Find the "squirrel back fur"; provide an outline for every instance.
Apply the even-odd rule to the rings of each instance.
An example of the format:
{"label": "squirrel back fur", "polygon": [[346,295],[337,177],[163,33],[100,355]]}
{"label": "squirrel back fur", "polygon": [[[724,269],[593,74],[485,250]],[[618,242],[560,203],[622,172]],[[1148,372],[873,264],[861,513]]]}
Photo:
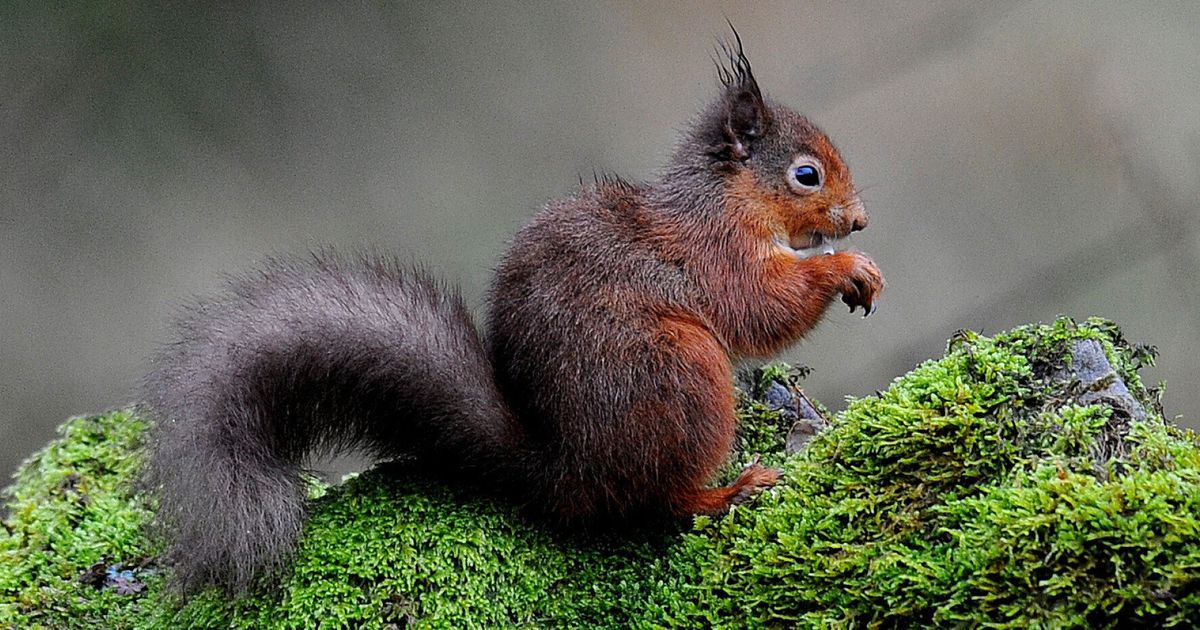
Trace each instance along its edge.
{"label": "squirrel back fur", "polygon": [[812,330],[835,297],[870,314],[884,282],[874,262],[859,252],[833,251],[831,243],[866,225],[867,218],[846,166],[828,138],[804,117],[763,97],[738,42],[721,70],[722,92],[691,124],[658,179],[641,185],[607,177],[543,208],[515,237],[492,282],[486,340],[478,333],[460,298],[421,272],[378,258],[319,254],[304,262],[272,261],[259,273],[232,283],[225,295],[188,309],[176,325],[177,341],[163,350],[145,384],[142,409],[156,422],[146,475],[160,502],[160,516],[177,585],[187,592],[212,583],[238,590],[285,561],[304,522],[303,458],[315,452],[359,446],[379,459],[407,456],[432,473],[457,477],[514,500],[558,523],[590,525],[721,512],[776,482],[778,472],[753,463],[728,487],[706,487],[728,456],[735,430],[733,360],[774,354]]}

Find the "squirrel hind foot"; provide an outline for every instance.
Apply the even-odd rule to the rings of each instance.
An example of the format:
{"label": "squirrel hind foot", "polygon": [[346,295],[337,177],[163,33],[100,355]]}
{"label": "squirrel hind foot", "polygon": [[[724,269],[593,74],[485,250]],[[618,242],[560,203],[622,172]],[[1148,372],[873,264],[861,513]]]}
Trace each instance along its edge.
{"label": "squirrel hind foot", "polygon": [[729,511],[730,507],[744,503],[767,489],[776,485],[782,474],[781,470],[761,465],[757,459],[744,468],[737,479],[731,485],[714,488],[701,488],[685,495],[675,508],[680,516],[700,515],[717,516],[723,515]]}

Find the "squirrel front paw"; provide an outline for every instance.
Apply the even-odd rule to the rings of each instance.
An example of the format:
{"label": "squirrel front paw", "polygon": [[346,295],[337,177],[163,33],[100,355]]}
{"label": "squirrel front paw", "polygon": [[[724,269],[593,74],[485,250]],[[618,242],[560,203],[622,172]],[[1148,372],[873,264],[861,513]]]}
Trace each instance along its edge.
{"label": "squirrel front paw", "polygon": [[885,284],[882,274],[872,259],[860,252],[840,252],[838,256],[846,256],[848,269],[841,279],[837,289],[841,294],[842,301],[850,307],[850,312],[854,312],[859,306],[863,308],[865,317],[874,313],[877,308],[877,296],[882,290]]}

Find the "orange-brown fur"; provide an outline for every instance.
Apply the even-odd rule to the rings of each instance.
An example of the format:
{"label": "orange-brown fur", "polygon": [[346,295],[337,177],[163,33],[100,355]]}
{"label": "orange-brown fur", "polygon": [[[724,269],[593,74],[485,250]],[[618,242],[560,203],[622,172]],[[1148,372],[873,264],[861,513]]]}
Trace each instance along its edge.
{"label": "orange-brown fur", "polygon": [[[746,64],[718,102],[702,115],[660,180],[646,184],[632,184],[610,178],[546,208],[520,232],[498,270],[492,293],[491,348],[502,391],[532,435],[540,436],[544,458],[530,462],[533,502],[567,522],[591,522],[648,513],[716,513],[775,482],[778,473],[754,464],[728,487],[708,488],[706,484],[727,457],[735,431],[731,362],[740,357],[766,357],[797,341],[815,326],[832,300],[840,294],[850,306],[872,307],[884,281],[872,261],[860,252],[801,258],[778,242],[816,233],[838,238],[866,226],[867,219],[845,163],[830,141],[802,116],[762,99]],[[801,194],[784,182],[789,163],[807,154],[820,162],[825,180],[818,190]]]}

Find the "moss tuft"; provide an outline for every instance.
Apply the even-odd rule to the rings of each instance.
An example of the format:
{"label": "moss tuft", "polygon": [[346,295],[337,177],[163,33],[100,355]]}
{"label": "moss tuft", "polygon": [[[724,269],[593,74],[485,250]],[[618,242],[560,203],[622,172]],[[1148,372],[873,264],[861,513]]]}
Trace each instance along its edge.
{"label": "moss tuft", "polygon": [[140,466],[139,443],[147,424],[128,411],[119,411],[101,415],[75,418],[60,427],[60,437],[25,462],[16,475],[15,483],[4,491],[4,529],[0,533],[0,628],[128,627],[141,615],[138,606],[143,594],[161,588],[162,578],[152,563],[157,548],[142,536],[142,529],[152,514],[147,503],[129,492],[129,483]]}
{"label": "moss tuft", "polygon": [[[5,499],[9,511],[0,538],[0,627],[226,627],[243,628],[384,627],[941,626],[1047,627],[1186,626],[1200,616],[1200,444],[1193,434],[1166,425],[1136,373],[1153,353],[1128,344],[1110,322],[1060,320],[1048,325],[1027,326],[990,338],[964,331],[951,340],[944,358],[923,363],[879,395],[857,399],[799,454],[783,454],[789,416],[757,396],[775,379],[793,386],[798,374],[777,366],[764,371],[742,403],[743,430],[730,472],[757,453],[785,468],[785,483],[721,519],[698,518],[688,531],[604,537],[569,536],[544,530],[501,505],[381,467],[313,496],[312,513],[294,564],[274,585],[232,601],[214,590],[183,604],[164,592],[153,545],[140,532],[151,514],[147,502],[129,489],[144,423],[127,411],[71,420],[57,440],[25,464]],[[1113,377],[1087,384],[1073,371],[1073,353],[1091,339],[1127,387],[1137,411],[1107,393]]]}

